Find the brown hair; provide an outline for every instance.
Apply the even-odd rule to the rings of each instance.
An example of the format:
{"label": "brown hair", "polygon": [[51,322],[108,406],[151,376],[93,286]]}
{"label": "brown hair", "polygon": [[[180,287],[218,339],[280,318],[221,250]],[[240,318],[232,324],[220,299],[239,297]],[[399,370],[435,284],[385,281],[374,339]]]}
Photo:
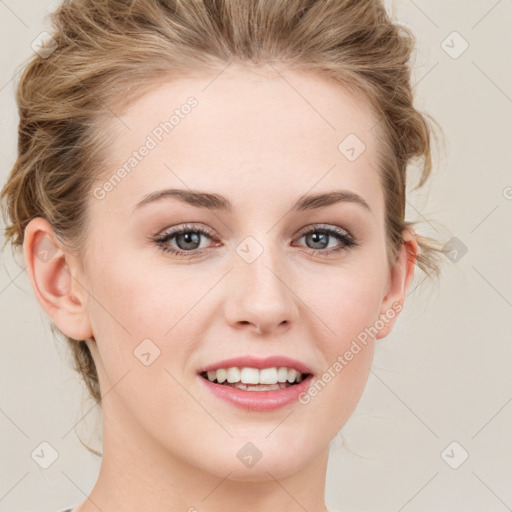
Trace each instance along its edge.
{"label": "brown hair", "polygon": [[[50,222],[60,243],[71,252],[84,255],[87,220],[87,199],[106,161],[106,136],[101,130],[103,121],[114,116],[160,80],[188,75],[195,71],[220,71],[230,62],[258,65],[280,61],[293,70],[312,71],[337,82],[366,100],[376,114],[382,139],[380,170],[385,197],[389,262],[393,264],[403,241],[402,232],[416,223],[405,221],[406,189],[406,169],[412,159],[421,158],[422,166],[418,187],[425,183],[432,171],[430,115],[420,113],[413,107],[413,90],[410,80],[410,58],[416,41],[410,29],[392,21],[380,1],[374,0],[65,0],[52,16],[54,48],[48,47],[47,55],[31,57],[19,81],[16,98],[19,110],[18,157],[1,194],[1,204],[6,226],[6,242],[18,249],[23,243],[24,229],[32,217],[41,216]],[[95,401],[100,404],[101,397],[95,365],[84,340],[74,340],[66,336],[74,357],[75,365]],[[417,266],[429,275],[439,275],[439,255],[445,251],[434,239],[416,235],[420,249]]]}

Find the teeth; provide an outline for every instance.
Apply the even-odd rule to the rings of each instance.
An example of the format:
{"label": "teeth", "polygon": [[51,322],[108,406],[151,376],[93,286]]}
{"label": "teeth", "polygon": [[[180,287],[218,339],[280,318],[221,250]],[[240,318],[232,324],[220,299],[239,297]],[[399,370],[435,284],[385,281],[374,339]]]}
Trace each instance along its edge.
{"label": "teeth", "polygon": [[259,370],[254,368],[243,367],[240,372],[240,382],[247,384],[259,384],[260,374]]}
{"label": "teeth", "polygon": [[[211,373],[217,374],[216,375],[217,380],[219,383],[223,383],[227,378],[227,371],[224,369],[218,369],[218,370]],[[215,380],[215,376],[214,374],[214,378]]]}
{"label": "teeth", "polygon": [[240,372],[239,368],[235,367],[232,367],[227,369],[227,382],[229,383],[233,383],[240,382]]}
{"label": "teeth", "polygon": [[[259,374],[259,384],[275,384],[278,382],[277,375],[277,368],[273,367],[274,368],[269,368],[263,369],[258,372]],[[242,382],[244,382],[243,379]]]}
{"label": "teeth", "polygon": [[277,390],[285,388],[289,386],[289,384],[280,383],[276,384],[261,384],[255,385],[239,383],[236,383],[232,386],[246,391],[268,391]]}
{"label": "teeth", "polygon": [[293,382],[294,382],[297,376],[300,375],[295,369],[289,369],[288,374],[288,382],[292,383]]}
{"label": "teeth", "polygon": [[223,368],[206,372],[208,380],[214,382],[216,379],[218,383],[239,383],[249,385],[275,385],[279,383],[288,383],[301,382],[303,379],[302,374],[297,370],[293,368],[281,367],[275,367],[260,369],[249,367],[231,367],[229,368]]}
{"label": "teeth", "polygon": [[278,382],[283,383],[287,381],[288,377],[288,369],[285,367],[280,367],[277,372],[277,378]]}

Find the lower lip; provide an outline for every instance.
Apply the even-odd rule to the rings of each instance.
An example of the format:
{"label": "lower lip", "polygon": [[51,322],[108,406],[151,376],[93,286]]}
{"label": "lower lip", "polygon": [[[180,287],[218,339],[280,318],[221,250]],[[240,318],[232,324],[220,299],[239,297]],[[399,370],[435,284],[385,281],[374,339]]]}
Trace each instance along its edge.
{"label": "lower lip", "polygon": [[229,386],[214,383],[200,376],[198,377],[211,392],[216,396],[240,408],[252,411],[265,411],[274,410],[289,404],[298,400],[298,397],[308,389],[313,377],[311,374],[299,383],[279,390],[261,391],[248,391]]}

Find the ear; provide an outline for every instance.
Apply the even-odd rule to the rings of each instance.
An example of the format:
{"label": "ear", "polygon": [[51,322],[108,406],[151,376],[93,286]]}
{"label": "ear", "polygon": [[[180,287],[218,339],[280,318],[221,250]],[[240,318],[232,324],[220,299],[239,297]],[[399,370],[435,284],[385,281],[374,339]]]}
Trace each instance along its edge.
{"label": "ear", "polygon": [[379,318],[385,317],[384,327],[376,334],[376,339],[380,339],[386,337],[391,331],[403,307],[406,294],[414,273],[419,248],[416,239],[416,232],[411,228],[404,231],[403,236],[404,242],[401,246],[399,255],[396,262],[390,272],[388,283],[387,292],[382,304]]}
{"label": "ear", "polygon": [[75,276],[78,266],[76,260],[69,255],[65,254],[55,236],[51,225],[45,218],[37,217],[31,220],[25,228],[23,250],[26,268],[35,296],[42,307],[61,331],[68,336],[77,340],[85,340],[92,337],[92,332],[85,307],[87,293],[80,285]]}

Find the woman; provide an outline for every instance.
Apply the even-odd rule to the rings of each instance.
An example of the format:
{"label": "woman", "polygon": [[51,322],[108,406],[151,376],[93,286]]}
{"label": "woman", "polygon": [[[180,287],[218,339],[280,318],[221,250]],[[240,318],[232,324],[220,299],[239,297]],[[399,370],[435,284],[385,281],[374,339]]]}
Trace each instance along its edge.
{"label": "woman", "polygon": [[2,192],[7,240],[23,250],[27,271],[37,300],[69,343],[78,370],[103,412],[102,467],[92,493],[72,512],[152,510],[325,511],[324,492],[329,445],[354,410],[368,378],[376,340],[389,335],[400,312],[416,266],[430,275],[438,273],[439,245],[415,232],[412,222],[405,221],[406,169],[412,158],[423,158],[420,187],[431,172],[430,125],[413,106],[409,61],[415,38],[406,28],[393,24],[379,1],[280,0],[66,0],[54,14],[52,40],[28,65],[17,88],[20,117],[18,159]]}

